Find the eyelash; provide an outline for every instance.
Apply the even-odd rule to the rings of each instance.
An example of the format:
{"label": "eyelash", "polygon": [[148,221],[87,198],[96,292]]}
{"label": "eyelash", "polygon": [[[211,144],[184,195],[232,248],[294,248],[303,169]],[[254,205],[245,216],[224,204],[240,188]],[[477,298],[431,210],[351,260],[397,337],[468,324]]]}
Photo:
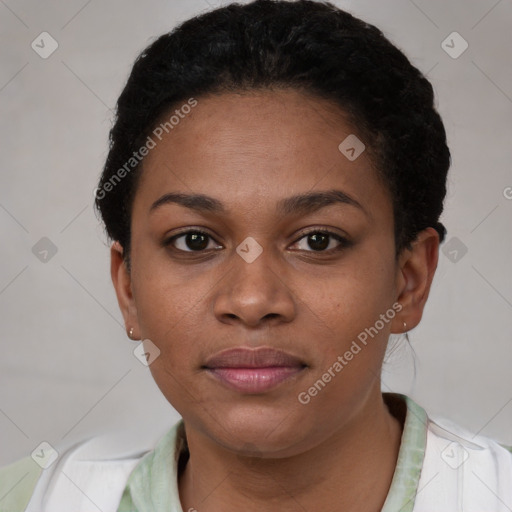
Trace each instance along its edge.
{"label": "eyelash", "polygon": [[[322,254],[332,254],[347,248],[350,247],[351,243],[348,239],[336,233],[325,229],[313,228],[313,229],[303,232],[299,238],[297,238],[293,244],[297,243],[304,238],[312,234],[318,234],[327,235],[337,240],[340,244],[339,246],[332,249],[320,251],[307,250],[303,252]],[[195,253],[199,254],[208,252],[208,250],[192,251],[193,250],[186,251],[173,247],[172,245],[174,241],[188,234],[201,234],[215,241],[215,239],[207,232],[201,229],[188,229],[190,230],[183,231],[163,241],[163,245],[166,247],[170,246],[174,250],[181,253]]]}

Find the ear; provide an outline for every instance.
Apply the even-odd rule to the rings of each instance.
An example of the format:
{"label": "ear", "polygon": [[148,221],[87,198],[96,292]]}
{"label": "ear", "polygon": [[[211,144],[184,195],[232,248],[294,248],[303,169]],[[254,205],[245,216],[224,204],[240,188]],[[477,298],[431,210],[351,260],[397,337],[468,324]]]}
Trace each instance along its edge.
{"label": "ear", "polygon": [[133,332],[132,339],[140,339],[140,331],[137,316],[137,311],[132,291],[131,277],[123,257],[123,248],[117,241],[112,244],[110,253],[111,255],[111,277],[115,290],[119,306],[124,318],[125,328],[128,334],[133,327]]}
{"label": "ear", "polygon": [[[399,314],[394,318],[391,333],[402,333],[412,329],[418,325],[422,317],[423,312],[429,293],[433,278],[437,267],[439,251],[439,236],[436,230],[429,227],[419,233],[417,237],[412,243],[410,249],[403,249],[398,259],[397,278],[397,301],[403,306]],[[404,329],[404,322],[407,324]]]}

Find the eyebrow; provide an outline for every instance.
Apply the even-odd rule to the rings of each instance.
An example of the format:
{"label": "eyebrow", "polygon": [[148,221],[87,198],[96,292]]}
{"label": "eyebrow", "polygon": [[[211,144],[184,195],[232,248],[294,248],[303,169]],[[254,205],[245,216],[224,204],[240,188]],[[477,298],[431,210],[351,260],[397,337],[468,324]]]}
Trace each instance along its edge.
{"label": "eyebrow", "polygon": [[[339,190],[331,190],[316,192],[309,192],[289,197],[278,201],[276,208],[277,213],[284,216],[294,214],[305,215],[334,204],[345,204],[358,208],[366,214],[368,213],[359,202],[347,194]],[[215,198],[202,194],[169,193],[162,196],[153,203],[150,208],[151,212],[166,204],[177,204],[196,211],[202,213],[226,214],[227,210],[222,202]]]}

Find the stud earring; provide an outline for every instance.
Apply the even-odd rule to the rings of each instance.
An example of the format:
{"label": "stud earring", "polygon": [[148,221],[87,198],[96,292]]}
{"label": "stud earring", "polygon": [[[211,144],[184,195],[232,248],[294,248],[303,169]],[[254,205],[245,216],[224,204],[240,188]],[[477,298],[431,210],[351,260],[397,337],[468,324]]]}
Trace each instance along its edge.
{"label": "stud earring", "polygon": [[403,326],[405,333],[407,330],[407,326],[406,322],[403,322]]}
{"label": "stud earring", "polygon": [[129,335],[130,339],[133,339],[133,333],[134,329],[132,326],[129,331],[128,337]]}

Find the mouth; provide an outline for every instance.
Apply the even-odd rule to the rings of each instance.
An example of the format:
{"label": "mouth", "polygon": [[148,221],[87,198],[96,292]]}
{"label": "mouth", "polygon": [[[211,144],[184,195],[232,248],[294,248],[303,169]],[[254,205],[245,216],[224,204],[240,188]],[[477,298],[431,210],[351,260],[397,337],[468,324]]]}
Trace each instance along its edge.
{"label": "mouth", "polygon": [[220,383],[233,390],[244,393],[255,394],[268,391],[291,379],[304,371],[307,366],[302,360],[286,352],[266,347],[256,349],[242,348],[229,349],[216,354],[207,361],[203,368]]}

